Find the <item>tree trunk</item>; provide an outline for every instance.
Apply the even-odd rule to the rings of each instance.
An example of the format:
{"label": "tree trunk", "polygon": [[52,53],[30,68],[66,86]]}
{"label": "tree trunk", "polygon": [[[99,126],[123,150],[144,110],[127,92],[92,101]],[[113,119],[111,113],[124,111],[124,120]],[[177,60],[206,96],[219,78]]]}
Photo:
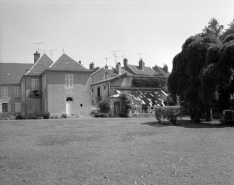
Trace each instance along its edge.
{"label": "tree trunk", "polygon": [[211,100],[209,100],[209,103],[205,106],[206,116],[206,121],[212,121],[213,120],[212,113],[211,104]]}

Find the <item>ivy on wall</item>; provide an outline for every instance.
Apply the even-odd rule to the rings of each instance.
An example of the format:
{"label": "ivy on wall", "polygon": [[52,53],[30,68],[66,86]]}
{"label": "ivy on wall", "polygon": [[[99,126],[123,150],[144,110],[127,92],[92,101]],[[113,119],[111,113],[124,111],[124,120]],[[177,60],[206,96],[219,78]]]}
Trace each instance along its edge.
{"label": "ivy on wall", "polygon": [[132,84],[130,84],[134,87],[146,87],[150,88],[148,87],[157,88],[161,88],[165,86],[166,86],[167,82],[166,78],[158,77],[133,77]]}

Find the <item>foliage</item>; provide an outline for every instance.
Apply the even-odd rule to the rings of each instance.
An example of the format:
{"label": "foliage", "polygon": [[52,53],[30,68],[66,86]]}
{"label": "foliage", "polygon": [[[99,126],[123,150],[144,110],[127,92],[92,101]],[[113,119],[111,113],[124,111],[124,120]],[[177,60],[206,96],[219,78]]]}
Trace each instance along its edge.
{"label": "foliage", "polygon": [[174,95],[170,94],[167,96],[167,100],[166,103],[165,101],[166,105],[171,106],[173,106],[177,104],[177,97]]}
{"label": "foliage", "polygon": [[222,45],[220,44],[211,44],[211,45],[208,49],[206,53],[206,65],[208,65],[212,63],[218,63],[219,61],[219,51]]}
{"label": "foliage", "polygon": [[61,115],[62,118],[67,118],[67,114],[63,112]]}
{"label": "foliage", "polygon": [[156,119],[160,122],[164,119],[166,119],[173,123],[174,124],[176,124],[176,122],[178,118],[184,116],[181,114],[182,110],[181,112],[181,107],[179,106],[165,106],[161,107],[155,107],[155,113]]}
{"label": "foliage", "polygon": [[17,114],[15,118],[16,120],[20,120],[25,118],[21,115],[21,114]]}
{"label": "foliage", "polygon": [[42,116],[45,118],[43,119],[49,119],[50,117],[50,113],[49,112],[45,112]]}
{"label": "foliage", "polygon": [[229,99],[230,101],[231,107],[230,105],[230,110],[234,110],[234,94],[231,94]]}
{"label": "foliage", "polygon": [[34,114],[28,114],[27,119],[38,119],[38,117]]}
{"label": "foliage", "polygon": [[132,86],[135,87],[146,87],[161,88],[167,84],[166,78],[160,77],[133,77],[132,82]]}
{"label": "foliage", "polygon": [[224,44],[225,42],[224,41],[227,36],[233,34],[234,34],[234,18],[231,23],[227,25],[229,26],[228,29],[226,29],[220,38],[222,41],[223,39]]}
{"label": "foliage", "polygon": [[130,96],[127,94],[129,93],[123,92],[120,94],[121,104],[121,111],[119,115],[121,117],[131,117],[130,113],[132,108],[132,102]]}
{"label": "foliage", "polygon": [[233,40],[234,40],[234,33],[232,34],[231,34],[226,37],[225,38],[223,41],[224,44]]}
{"label": "foliage", "polygon": [[98,105],[99,111],[99,112],[104,113],[108,113],[110,110],[110,104],[109,99],[106,99],[102,100],[101,103],[100,101]]}
{"label": "foliage", "polygon": [[108,117],[111,116],[107,113],[104,113],[96,111],[93,116],[96,117]]}
{"label": "foliage", "polygon": [[202,32],[203,33],[197,34],[203,37],[208,36],[212,36],[217,37],[221,36],[223,31],[224,27],[223,25],[219,25],[219,22],[214,18],[213,18],[208,22],[208,26],[204,26],[206,27],[202,30]]}

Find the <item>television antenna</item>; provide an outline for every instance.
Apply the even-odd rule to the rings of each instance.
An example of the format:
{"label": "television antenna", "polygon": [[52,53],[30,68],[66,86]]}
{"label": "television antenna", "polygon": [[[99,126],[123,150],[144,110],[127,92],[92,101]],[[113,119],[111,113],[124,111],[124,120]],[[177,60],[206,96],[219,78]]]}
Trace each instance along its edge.
{"label": "television antenna", "polygon": [[51,60],[52,58],[52,52],[56,50],[57,49],[51,49],[49,50],[51,55]]}
{"label": "television antenna", "polygon": [[104,59],[106,60],[106,67],[107,65],[107,60],[113,58],[111,57],[109,58],[101,58]]}
{"label": "television antenna", "polygon": [[112,52],[114,57],[115,57],[115,66],[117,63],[117,58],[122,56],[118,56],[117,57],[116,52],[119,52],[121,50],[117,50],[115,51],[109,51]]}
{"label": "television antenna", "polygon": [[137,53],[139,56],[139,60],[143,58],[141,58],[142,53]]}
{"label": "television antenna", "polygon": [[39,43],[34,43],[32,44],[37,44],[38,46],[38,47],[37,51],[39,52],[40,48],[39,50],[39,45],[44,43],[46,42],[37,42]]}

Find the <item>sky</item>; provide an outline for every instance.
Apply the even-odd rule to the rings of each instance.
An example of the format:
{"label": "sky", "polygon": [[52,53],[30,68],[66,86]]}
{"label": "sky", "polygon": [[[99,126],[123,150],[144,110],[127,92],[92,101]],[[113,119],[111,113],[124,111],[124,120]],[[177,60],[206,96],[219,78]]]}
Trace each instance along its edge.
{"label": "sky", "polygon": [[170,72],[172,65],[172,61],[174,56],[181,51],[181,47],[187,38],[200,32],[208,23],[211,18],[216,18],[220,24],[227,28],[229,23],[234,19],[234,0],[128,0],[0,0],[0,62],[9,63],[33,63],[33,55],[38,49],[38,42],[41,55],[45,52],[54,62],[64,53],[77,61],[81,61],[84,67],[89,68],[89,65],[92,61],[96,67],[104,67],[107,60],[107,65],[111,67],[115,67],[115,59],[113,51],[117,51],[116,56],[117,61],[123,65],[123,58],[127,58],[129,64],[136,65],[141,57],[145,63],[145,66],[152,67],[156,65],[162,67],[167,64]]}

